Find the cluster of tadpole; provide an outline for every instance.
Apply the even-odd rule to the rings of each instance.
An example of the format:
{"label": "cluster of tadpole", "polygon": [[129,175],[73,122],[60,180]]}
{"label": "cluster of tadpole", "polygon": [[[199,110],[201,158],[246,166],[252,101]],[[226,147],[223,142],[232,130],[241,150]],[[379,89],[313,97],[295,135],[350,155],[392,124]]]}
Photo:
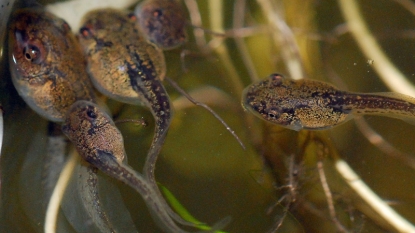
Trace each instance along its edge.
{"label": "cluster of tadpole", "polygon": [[[122,220],[114,222],[112,217],[116,215],[104,200],[109,198],[122,207],[116,209],[125,211],[120,196],[115,189],[102,196],[100,190],[101,182],[97,174],[98,170],[129,185],[141,195],[159,226],[167,232],[187,232],[176,224],[195,226],[174,212],[164,199],[156,183],[154,172],[158,155],[162,147],[170,125],[172,114],[170,99],[162,83],[166,72],[166,66],[161,48],[174,48],[184,43],[186,39],[184,18],[179,6],[175,2],[150,0],[142,3],[137,7],[136,15],[109,8],[91,11],[84,17],[78,41],[65,21],[38,7],[17,10],[12,14],[9,27],[9,58],[13,84],[19,94],[35,112],[52,122],[50,134],[46,147],[48,150],[43,162],[51,169],[43,171],[41,185],[44,196],[40,199],[49,203],[45,226],[47,232],[56,228],[49,218],[52,201],[60,186],[55,186],[63,159],[58,163],[53,163],[65,154],[65,138],[59,135],[59,126],[53,124],[63,122],[62,131],[76,147],[78,153],[87,163],[78,163],[62,205],[62,209],[71,225],[79,232],[98,230],[102,232],[134,232],[134,226],[128,214],[120,214]],[[106,107],[96,105],[99,101],[95,94],[89,76],[96,88],[105,95],[119,101],[149,107],[155,119],[155,133],[143,170],[143,175],[128,166],[122,136],[109,115],[105,111]],[[80,219],[89,219],[89,224],[79,225]],[[178,23],[174,25],[165,24],[173,20],[172,16]],[[170,26],[180,27],[172,30],[165,30]],[[77,203],[77,209],[70,203]],[[108,189],[112,185],[103,185]]]}
{"label": "cluster of tadpole", "polygon": [[[30,9],[14,9],[7,30],[6,23],[14,1],[0,1],[0,37],[4,39],[8,30],[8,50],[0,48],[0,59],[7,55],[11,76],[0,80],[0,96],[4,109],[0,105],[0,149],[1,185],[0,228],[24,232],[28,229],[39,232],[136,232],[142,222],[135,210],[135,201],[127,200],[123,187],[114,181],[122,181],[140,194],[158,228],[164,232],[211,231],[219,230],[228,224],[227,217],[211,228],[191,218],[167,190],[161,195],[154,173],[156,162],[172,124],[174,103],[170,100],[163,81],[167,79],[181,94],[186,95],[165,74],[175,69],[191,70],[189,77],[203,76],[227,91],[230,97],[214,88],[201,89],[195,95],[207,91],[203,99],[229,111],[240,132],[244,132],[248,157],[228,145],[229,141],[218,139],[232,159],[216,166],[204,165],[205,161],[216,163],[218,158],[203,160],[201,167],[185,155],[184,145],[195,154],[203,147],[215,148],[212,138],[222,138],[197,130],[188,138],[179,136],[169,146],[173,152],[184,156],[172,163],[181,169],[187,180],[194,180],[192,191],[201,199],[203,177],[224,179],[224,171],[228,169],[232,177],[239,172],[250,177],[227,187],[219,183],[219,195],[209,197],[204,205],[209,207],[211,198],[223,199],[223,205],[234,211],[230,229],[264,232],[296,231],[317,232],[326,231],[353,232],[390,230],[400,232],[413,232],[415,227],[381,198],[396,195],[392,192],[378,196],[362,181],[380,170],[361,171],[362,180],[347,164],[364,167],[377,165],[367,158],[382,151],[386,156],[385,174],[394,167],[406,167],[387,174],[392,181],[395,174],[409,170],[406,174],[411,174],[415,165],[413,157],[392,146],[385,138],[395,134],[388,129],[384,137],[371,128],[361,116],[376,115],[398,118],[412,124],[415,113],[415,100],[398,92],[414,96],[414,86],[388,60],[361,17],[369,12],[360,12],[355,0],[338,0],[338,5],[328,2],[321,5],[312,2],[259,0],[209,1],[182,0],[189,10],[189,16],[175,0],[149,0],[141,2],[133,13],[107,8],[88,12],[76,28],[72,28],[62,19],[46,11],[36,3],[31,3]],[[141,148],[128,156],[131,164],[133,156],[146,156],[142,172],[135,171],[127,163],[124,140],[142,145],[141,140],[124,138],[103,102],[100,94],[107,96],[112,107],[136,113],[138,104],[149,110],[154,118],[154,135],[148,152]],[[355,82],[364,83],[366,79],[381,80],[395,93],[357,93],[348,91],[337,76],[356,78],[356,63],[367,65],[367,75]],[[350,31],[365,55],[365,62],[340,63],[350,50],[338,49],[345,43],[342,36]],[[188,39],[185,27],[194,31],[188,47],[199,46],[194,60],[192,50],[183,50],[181,60],[164,62],[173,54],[164,51],[182,46]],[[193,209],[212,214],[211,222],[229,214],[211,208],[199,208],[200,201]],[[207,8],[209,30],[203,29],[199,7]],[[393,0],[411,11],[415,5],[407,1]],[[394,181],[387,188],[400,186],[406,194],[411,188]],[[336,85],[314,80],[320,77],[330,78]],[[342,11],[344,19],[333,17],[333,9]],[[377,91],[384,87],[378,82],[373,82],[371,90]],[[335,28],[326,34],[322,28],[333,27],[329,22],[337,22]],[[411,34],[397,30],[393,38]],[[329,21],[320,15],[330,8]],[[203,135],[200,143],[186,143]],[[133,1],[126,1],[116,7],[124,8]],[[32,108],[33,112],[24,107],[20,97]],[[398,199],[395,206],[402,207],[400,199],[409,199],[405,196]],[[191,116],[200,126],[203,119]],[[271,172],[263,171],[263,160]],[[226,128],[235,136],[234,131],[223,121]],[[6,213],[22,213],[13,218]],[[180,118],[189,113],[177,111]],[[3,112],[6,124],[3,138]],[[92,8],[86,2],[81,9]],[[130,108],[116,102],[134,105]],[[359,130],[354,129],[352,122],[356,122]],[[259,179],[252,179],[257,173],[261,174]],[[288,75],[270,74],[277,71]],[[379,33],[381,39],[390,37]],[[115,4],[102,1],[102,5]],[[211,152],[203,149],[199,154]]]}

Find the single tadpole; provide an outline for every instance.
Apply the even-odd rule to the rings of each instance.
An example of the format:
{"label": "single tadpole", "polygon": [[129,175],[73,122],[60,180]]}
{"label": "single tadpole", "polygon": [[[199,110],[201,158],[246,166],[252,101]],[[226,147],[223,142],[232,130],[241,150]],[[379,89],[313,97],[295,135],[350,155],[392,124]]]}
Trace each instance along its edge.
{"label": "single tadpole", "polygon": [[279,74],[272,74],[266,79],[252,84],[245,89],[242,96],[242,105],[255,115],[262,119],[281,126],[295,130],[307,129],[312,130],[327,129],[348,121],[357,115],[373,115],[386,116],[401,119],[413,124],[415,117],[415,99],[405,95],[397,93],[356,93],[340,90],[329,84],[322,82],[308,79],[294,80],[286,78]]}
{"label": "single tadpole", "polygon": [[11,16],[11,20],[9,24],[9,53],[10,69],[14,86],[19,94],[32,109],[45,118],[51,121],[58,122],[62,121],[69,107],[78,100],[94,100],[94,96],[93,89],[87,74],[83,55],[78,42],[65,21],[39,8],[33,9],[24,9],[18,10]]}
{"label": "single tadpole", "polygon": [[164,201],[160,199],[160,197],[150,182],[139,173],[135,171],[127,165],[123,163],[126,157],[122,135],[115,125],[110,116],[103,111],[96,105],[91,102],[85,101],[77,101],[70,109],[63,125],[62,130],[75,145],[82,158],[103,172],[112,177],[125,183],[137,191],[142,197],[158,222],[162,223],[164,229],[170,232],[187,232],[178,227],[168,212],[168,208]]}
{"label": "single tadpole", "polygon": [[142,33],[146,38],[146,39],[155,44],[160,48],[164,50],[174,49],[184,44],[187,39],[186,28],[186,14],[179,1],[175,0],[145,0],[137,5],[135,11],[135,15],[130,17],[135,17]]}

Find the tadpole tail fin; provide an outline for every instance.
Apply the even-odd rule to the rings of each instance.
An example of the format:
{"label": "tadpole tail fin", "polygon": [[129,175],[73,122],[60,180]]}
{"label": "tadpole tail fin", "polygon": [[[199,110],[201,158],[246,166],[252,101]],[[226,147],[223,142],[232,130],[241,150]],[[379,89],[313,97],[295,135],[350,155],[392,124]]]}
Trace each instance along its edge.
{"label": "tadpole tail fin", "polygon": [[[187,233],[176,224],[176,218],[170,214],[172,211],[160,193],[157,187],[155,189],[151,182],[126,164],[120,164],[113,156],[113,155],[106,152],[98,150],[98,160],[96,160],[94,165],[98,167],[102,171],[125,183],[138,192],[142,197],[148,207],[153,218],[159,225],[162,228],[167,232],[182,233]],[[188,226],[190,224],[179,217],[178,218]]]}
{"label": "tadpole tail fin", "polygon": [[400,93],[386,92],[382,92],[380,93],[354,93],[350,95],[356,99],[359,99],[354,102],[360,101],[363,103],[361,109],[357,103],[352,112],[353,114],[360,115],[374,115],[388,117],[402,120],[412,125],[415,125],[415,98]]}

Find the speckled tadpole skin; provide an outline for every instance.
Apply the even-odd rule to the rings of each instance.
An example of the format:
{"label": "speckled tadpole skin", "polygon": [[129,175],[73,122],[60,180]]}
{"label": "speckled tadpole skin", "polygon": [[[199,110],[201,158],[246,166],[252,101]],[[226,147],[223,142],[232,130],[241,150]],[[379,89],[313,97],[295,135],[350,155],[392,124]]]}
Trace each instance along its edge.
{"label": "speckled tadpole skin", "polygon": [[151,147],[144,168],[144,173],[155,187],[157,187],[154,177],[155,162],[163,144],[171,119],[172,114],[170,101],[167,93],[162,84],[162,80],[165,75],[165,63],[162,51],[153,44],[148,42],[139,33],[138,26],[134,18],[130,18],[123,12],[113,9],[100,9],[88,13],[83,20],[83,26],[80,30],[80,41],[82,45],[88,61],[88,70],[96,87],[104,94],[110,97],[124,102],[136,104],[140,103],[150,108],[155,120],[155,133]]}
{"label": "speckled tadpole skin", "polygon": [[91,102],[85,101],[77,101],[68,111],[62,130],[75,145],[79,154],[88,162],[103,172],[127,184],[141,194],[147,205],[153,213],[152,217],[156,217],[159,223],[161,223],[163,228],[170,232],[186,232],[179,228],[169,215],[167,206],[157,193],[153,186],[140,174],[136,172],[123,162],[125,155],[122,135],[115,125],[111,118],[96,105]]}
{"label": "speckled tadpole skin", "polygon": [[[126,13],[113,9],[100,9],[89,12],[85,17],[80,32],[79,38],[88,62],[88,70],[95,86],[100,91],[111,98],[127,103],[138,104],[143,104],[151,110],[155,120],[155,131],[152,143],[149,151],[147,155],[143,171],[144,176],[152,186],[160,200],[164,201],[156,183],[154,171],[157,159],[167,134],[168,129],[170,125],[172,115],[171,104],[167,93],[162,84],[162,81],[165,75],[165,65],[164,56],[161,50],[141,36],[138,27],[137,23],[134,17],[129,17]],[[168,211],[170,215],[174,217],[176,221],[186,225],[186,221],[183,220],[169,208]]]}
{"label": "speckled tadpole skin", "polygon": [[125,155],[125,153],[122,135],[113,122],[108,114],[104,113],[97,105],[86,101],[77,101],[69,110],[67,116],[62,127],[62,130],[75,145],[80,155],[88,162],[94,165],[97,165],[98,158],[100,152],[110,154],[118,162],[123,162]]}
{"label": "speckled tadpole skin", "polygon": [[89,73],[95,86],[106,95],[114,99],[124,102],[135,104],[140,103],[152,108],[158,102],[161,104],[168,101],[162,99],[162,94],[166,98],[165,92],[161,82],[164,78],[166,70],[164,56],[161,50],[153,44],[147,42],[143,37],[139,35],[138,27],[134,19],[130,19],[126,13],[113,9],[102,9],[88,12],[84,17],[79,37],[84,53],[87,59]]}
{"label": "speckled tadpole skin", "polygon": [[398,93],[376,93],[372,94],[354,93],[340,90],[329,84],[318,81],[305,79],[296,81],[286,78],[278,74],[272,74],[266,79],[252,84],[245,89],[242,98],[242,102],[243,106],[262,119],[294,130],[307,129],[323,129],[332,127],[342,123],[350,119],[356,114],[363,115],[367,114],[376,115],[381,115],[408,120],[415,118],[415,99]]}
{"label": "speckled tadpole skin", "polygon": [[179,2],[176,0],[147,0],[138,4],[135,11],[141,30],[148,40],[154,43],[159,47],[165,50],[176,48],[186,42],[187,37],[185,29],[186,23],[185,13]]}
{"label": "speckled tadpole skin", "polygon": [[30,107],[38,113],[49,120],[57,122],[63,121],[64,116],[67,110],[75,101],[83,99],[90,100],[94,98],[91,84],[85,69],[85,61],[76,38],[72,33],[67,23],[61,19],[51,14],[39,9],[22,9],[15,12],[12,17],[9,28],[9,40],[10,66],[13,82],[18,92]]}

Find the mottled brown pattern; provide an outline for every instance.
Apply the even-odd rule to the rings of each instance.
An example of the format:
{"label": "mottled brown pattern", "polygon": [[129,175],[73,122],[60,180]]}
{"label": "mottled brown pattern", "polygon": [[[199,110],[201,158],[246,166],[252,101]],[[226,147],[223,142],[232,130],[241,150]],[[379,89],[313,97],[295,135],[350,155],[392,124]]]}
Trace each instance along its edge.
{"label": "mottled brown pattern", "polygon": [[148,40],[154,43],[159,47],[166,50],[175,48],[185,43],[187,37],[185,29],[186,23],[185,13],[179,2],[176,0],[146,0],[138,5],[135,11],[141,30]]}
{"label": "mottled brown pattern", "polygon": [[115,126],[109,115],[100,110],[98,106],[92,103],[85,101],[77,101],[70,109],[62,127],[63,131],[75,145],[80,155],[87,161],[94,165],[98,159],[99,153],[104,152],[112,155],[118,162],[122,162],[124,159],[125,153],[122,134],[120,132]]}
{"label": "mottled brown pattern", "polygon": [[32,9],[23,9],[15,12],[10,23],[9,32],[10,65],[13,82],[17,90],[29,106],[41,115],[49,120],[58,122],[63,121],[63,117],[70,106],[77,100],[93,100],[93,95],[92,86],[85,70],[85,61],[77,41],[66,22],[49,13],[40,10]]}
{"label": "mottled brown pattern", "polygon": [[[173,220],[169,213],[170,209],[165,202],[150,183],[140,174],[136,172],[123,162],[125,155],[122,136],[109,116],[96,105],[91,102],[85,101],[77,101],[69,110],[65,119],[62,129],[64,133],[75,145],[79,154],[88,162],[101,171],[125,183],[140,193],[158,223],[162,224],[162,228],[171,230],[171,232],[184,232]],[[95,184],[90,183],[88,187],[93,187]],[[95,207],[99,204],[95,202]],[[97,198],[92,199],[97,200]]]}
{"label": "mottled brown pattern", "polygon": [[156,161],[164,141],[171,119],[172,114],[170,101],[167,93],[162,84],[162,80],[165,75],[165,66],[164,57],[162,51],[152,44],[140,36],[137,23],[123,12],[113,9],[100,9],[88,13],[83,20],[83,26],[80,30],[80,41],[87,58],[88,64],[88,70],[96,87],[104,94],[110,97],[124,102],[136,104],[140,103],[150,108],[155,119],[155,134],[144,168],[144,173],[155,187],[157,187],[154,175],[154,170]]}
{"label": "mottled brown pattern", "polygon": [[166,67],[163,52],[153,44],[147,42],[144,38],[139,35],[137,23],[132,19],[128,18],[127,14],[114,9],[103,9],[90,12],[84,17],[79,37],[88,65],[88,71],[90,74],[93,82],[99,91],[112,98],[124,102],[136,104],[140,103],[149,107],[154,103],[148,103],[154,99],[149,100],[145,93],[140,93],[134,90],[129,71],[135,71],[136,75],[142,78],[141,82],[146,86],[147,90],[142,90],[146,92],[152,91],[150,83],[159,83],[164,79]]}
{"label": "mottled brown pattern", "polygon": [[[94,211],[98,215],[92,217],[94,222],[99,222],[98,227],[103,232],[116,233],[112,224],[108,217],[106,212],[103,210],[98,189],[98,175],[97,177],[98,169],[90,164],[86,169],[87,171],[86,188],[81,185],[80,189],[84,189],[82,191],[87,193],[86,198],[84,195],[84,201],[88,202],[92,208],[88,211]],[[86,174],[80,174],[81,176]]]}
{"label": "mottled brown pattern", "polygon": [[415,99],[401,94],[392,93],[365,94],[342,91],[327,83],[305,79],[296,81],[286,78],[278,74],[272,74],[266,79],[248,86],[244,91],[242,98],[242,102],[243,106],[259,117],[270,122],[295,130],[306,129],[323,129],[332,127],[351,119],[353,115],[360,114],[383,115],[396,118],[405,119],[413,119],[415,116]]}

